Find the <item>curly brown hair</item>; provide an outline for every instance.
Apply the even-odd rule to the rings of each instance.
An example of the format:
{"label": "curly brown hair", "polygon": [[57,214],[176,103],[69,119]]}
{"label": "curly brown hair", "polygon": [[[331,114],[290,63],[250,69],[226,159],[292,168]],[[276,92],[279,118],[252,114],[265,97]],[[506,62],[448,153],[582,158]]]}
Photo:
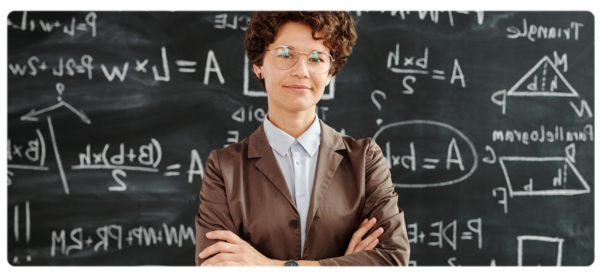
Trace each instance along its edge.
{"label": "curly brown hair", "polygon": [[[347,61],[347,57],[351,54],[352,50],[357,38],[354,21],[349,12],[255,12],[249,22],[246,32],[246,36],[244,42],[245,49],[250,62],[258,66],[262,66],[265,53],[269,44],[273,42],[278,31],[286,22],[298,22],[308,25],[312,30],[312,37],[316,40],[323,39],[323,44],[331,50],[330,53],[335,61],[329,72],[332,76],[336,75]],[[259,78],[259,82],[263,90],[266,92],[265,83],[264,79]],[[324,37],[315,37],[316,32],[321,32]]]}

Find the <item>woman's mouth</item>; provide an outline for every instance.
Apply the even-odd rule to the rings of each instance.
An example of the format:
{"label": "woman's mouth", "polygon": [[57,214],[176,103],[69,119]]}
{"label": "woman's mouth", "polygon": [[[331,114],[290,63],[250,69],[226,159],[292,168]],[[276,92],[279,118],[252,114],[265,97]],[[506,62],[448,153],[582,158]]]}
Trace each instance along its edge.
{"label": "woman's mouth", "polygon": [[289,85],[284,87],[295,92],[302,93],[310,91],[310,88],[306,86],[300,85]]}

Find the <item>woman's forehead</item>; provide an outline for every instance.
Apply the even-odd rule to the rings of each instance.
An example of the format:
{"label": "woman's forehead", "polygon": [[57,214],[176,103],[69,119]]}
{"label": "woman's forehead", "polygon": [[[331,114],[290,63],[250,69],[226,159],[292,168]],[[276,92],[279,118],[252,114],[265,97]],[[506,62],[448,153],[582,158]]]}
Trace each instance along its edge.
{"label": "woman's forehead", "polygon": [[[276,35],[274,40],[269,49],[279,46],[289,46],[299,51],[310,51],[315,50],[330,51],[323,43],[323,39],[315,40],[312,35],[312,31],[311,27],[305,24],[296,22],[287,22],[281,26]],[[323,37],[322,32],[316,32],[315,37]]]}

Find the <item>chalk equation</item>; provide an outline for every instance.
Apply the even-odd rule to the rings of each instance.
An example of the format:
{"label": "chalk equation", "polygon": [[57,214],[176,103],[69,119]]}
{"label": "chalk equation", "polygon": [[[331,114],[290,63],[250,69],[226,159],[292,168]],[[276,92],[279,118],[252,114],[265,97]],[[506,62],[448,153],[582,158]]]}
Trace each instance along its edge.
{"label": "chalk equation", "polygon": [[[87,145],[84,153],[79,153],[79,165],[70,166],[72,170],[99,169],[112,169],[112,176],[119,185],[107,187],[109,191],[123,191],[127,190],[127,186],[122,179],[127,176],[125,170],[157,173],[160,171],[157,167],[161,163],[162,157],[162,149],[159,141],[153,138],[147,145],[140,145],[140,147],[125,149],[124,143],[119,143],[118,153],[109,156],[108,152],[110,145],[108,143],[104,145],[101,152],[92,153],[90,144]],[[194,176],[199,176],[202,178],[204,170],[201,159],[197,151],[193,149],[190,154],[191,160],[187,171],[188,175],[188,183],[193,183]],[[181,164],[177,163],[166,166],[163,176],[180,176]]]}
{"label": "chalk equation", "polygon": [[70,22],[62,23],[57,20],[53,22],[40,19],[28,18],[27,11],[23,11],[22,14],[20,23],[12,23],[9,17],[7,21],[8,26],[18,30],[33,32],[37,29],[47,33],[50,33],[54,31],[61,30],[60,27],[62,27],[63,34],[67,34],[73,37],[76,31],[79,32],[91,32],[91,37],[96,37],[96,22],[97,16],[95,12],[91,12],[87,13],[84,19],[84,22],[78,22],[74,16],[72,17]]}
{"label": "chalk equation", "polygon": [[423,228],[419,229],[419,224],[415,223],[407,224],[407,230],[409,238],[409,243],[417,245],[423,244],[429,246],[436,247],[442,249],[445,243],[454,251],[456,251],[458,247],[458,241],[475,241],[477,249],[481,250],[483,245],[482,220],[481,217],[471,219],[466,222],[467,230],[460,232],[460,240],[457,236],[458,225],[456,219],[451,222],[446,224],[442,221],[437,221],[424,228],[430,230],[429,234],[426,234]]}
{"label": "chalk equation", "polygon": [[[394,187],[407,188],[440,187],[454,184],[465,180],[474,173],[478,165],[478,156],[474,145],[464,134],[457,129],[445,123],[425,120],[414,120],[393,123],[382,126],[373,137],[383,149],[388,167],[392,173]],[[424,156],[418,155],[424,159],[418,160],[414,142],[420,141],[430,143],[440,142],[441,135],[449,137],[441,145],[428,145],[429,151],[432,147],[442,147],[440,156],[434,157],[428,154]],[[392,143],[397,142],[398,135],[403,135],[403,138],[414,137],[418,140],[408,142],[408,151],[403,154],[397,154],[392,148]],[[421,175],[411,179],[407,172],[413,173],[418,170],[425,172],[436,171],[438,182],[432,182],[424,183]],[[398,167],[402,172],[404,181],[414,179],[415,182],[399,182],[393,177]],[[462,152],[458,145],[457,139],[461,140]],[[407,151],[406,147],[400,149]],[[438,170],[447,171],[442,173]],[[467,165],[467,156],[469,161]]]}
{"label": "chalk equation", "polygon": [[[73,76],[80,74],[87,76],[88,80],[93,80],[93,70],[99,68],[108,82],[112,82],[116,80],[123,82],[125,81],[129,72],[134,71],[138,73],[150,73],[146,67],[149,67],[149,59],[145,58],[137,59],[133,62],[127,61],[121,64],[109,63],[100,63],[98,68],[98,63],[94,63],[94,58],[88,54],[84,54],[79,59],[71,58],[67,58],[59,57],[58,61],[51,63],[44,60],[40,61],[39,56],[31,56],[26,63],[9,63],[9,69],[13,76],[19,77],[23,76],[51,75],[56,77]],[[156,64],[151,64],[152,76],[154,81],[170,82],[171,78],[171,65],[167,56],[166,47],[162,46],[160,50],[161,60]],[[225,81],[215,54],[214,50],[209,50],[207,53],[203,79],[203,84],[208,86],[212,72],[214,73],[220,84],[224,84]],[[177,72],[190,74],[196,72],[197,61],[180,59],[175,61]],[[135,63],[133,70],[129,67]],[[45,72],[51,67],[51,71]]]}
{"label": "chalk equation", "polygon": [[129,229],[125,229],[122,225],[112,224],[100,226],[95,229],[92,234],[84,233],[82,227],[71,229],[67,240],[65,229],[53,230],[50,237],[51,241],[50,256],[53,257],[61,255],[65,256],[74,255],[85,250],[93,250],[94,253],[116,250],[121,251],[126,245],[130,247],[135,246],[146,247],[156,245],[165,244],[168,246],[176,246],[181,248],[185,242],[189,242],[191,246],[196,244],[195,235],[193,228],[182,224],[177,228],[163,223],[161,228],[156,229],[152,227],[142,226]]}
{"label": "chalk equation", "polygon": [[[416,55],[402,57],[400,52],[400,44],[396,44],[395,51],[389,52],[387,60],[387,69],[394,73],[403,74],[408,74],[403,77],[402,84],[404,88],[400,93],[407,94],[414,94],[415,92],[412,86],[417,80],[416,75],[430,76],[433,80],[446,80],[446,70],[438,69],[433,69],[429,70],[429,54],[428,47],[425,46],[422,57],[414,56]],[[459,81],[462,88],[466,88],[465,77],[457,58],[454,61],[451,74],[448,80],[450,84],[454,84],[456,80],[458,85]],[[401,57],[404,61],[400,61]]]}

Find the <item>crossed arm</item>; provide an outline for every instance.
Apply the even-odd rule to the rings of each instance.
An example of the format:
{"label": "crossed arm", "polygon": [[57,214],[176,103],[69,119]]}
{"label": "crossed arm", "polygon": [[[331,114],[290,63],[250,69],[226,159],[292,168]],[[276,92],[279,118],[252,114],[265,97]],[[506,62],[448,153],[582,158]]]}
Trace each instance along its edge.
{"label": "crossed arm", "polygon": [[[222,240],[204,249],[199,255],[200,259],[207,259],[200,266],[282,266],[287,260],[277,260],[267,258],[254,248],[247,242],[235,234],[230,231],[219,230],[206,233],[206,238],[218,240]],[[376,218],[372,218],[371,220],[365,219],[353,235],[351,240],[345,253],[347,255],[366,250],[371,250],[375,248],[379,241],[378,237],[383,233],[383,228],[380,227],[363,240],[362,237],[376,224]],[[320,261],[300,260],[298,262],[300,266],[321,266]]]}
{"label": "crossed arm", "polygon": [[[361,224],[352,237],[344,256],[315,261],[299,261],[299,265],[407,265],[410,251],[404,220],[404,215],[402,211],[398,212],[397,201],[397,195],[394,191],[389,171],[381,150],[373,140],[369,138],[369,145],[365,161],[366,202],[364,212],[366,217],[376,217],[380,220],[381,230],[373,230],[374,221],[367,224]],[[285,261],[268,259],[246,241],[239,237],[239,233],[227,231],[236,229],[230,216],[223,178],[219,165],[219,161],[216,151],[213,151],[207,161],[203,179],[203,186],[200,196],[201,202],[199,212],[196,217],[196,230],[197,248],[196,265],[208,264],[215,265],[281,265]],[[373,231],[365,240],[361,239],[369,231]],[[200,215],[200,213],[210,213],[210,215]],[[383,227],[387,230],[383,237]],[[371,244],[375,239],[377,243]]]}

